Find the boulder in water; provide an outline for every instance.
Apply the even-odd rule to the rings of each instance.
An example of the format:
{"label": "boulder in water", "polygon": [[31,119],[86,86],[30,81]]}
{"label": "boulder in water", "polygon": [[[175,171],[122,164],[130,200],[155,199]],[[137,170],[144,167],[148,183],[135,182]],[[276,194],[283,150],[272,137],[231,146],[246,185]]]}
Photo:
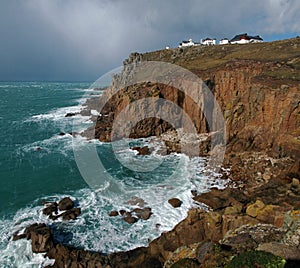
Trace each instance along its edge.
{"label": "boulder in water", "polygon": [[73,208],[69,210],[68,210],[61,214],[60,213],[60,218],[61,216],[63,220],[75,220],[81,213],[81,209],[79,208]]}
{"label": "boulder in water", "polygon": [[68,113],[64,116],[67,117],[71,117],[76,115],[76,113],[70,113],[72,112]]}
{"label": "boulder in water", "polygon": [[118,211],[111,211],[109,214],[110,217],[114,217],[119,215]]}
{"label": "boulder in water", "polygon": [[48,203],[46,207],[44,208],[42,212],[44,213],[42,214],[49,216],[53,214],[51,213],[53,213],[57,214],[58,212],[58,204],[55,202],[50,202],[52,203]]}
{"label": "boulder in water", "polygon": [[73,208],[74,208],[74,203],[70,197],[67,197],[63,198],[63,199],[59,201],[58,206],[59,210],[69,210]]}
{"label": "boulder in water", "polygon": [[132,224],[138,221],[139,220],[135,217],[130,216],[126,216],[125,218],[124,216],[124,221],[130,224]]}
{"label": "boulder in water", "polygon": [[182,202],[180,199],[176,198],[172,198],[168,200],[168,203],[175,208],[177,208],[181,206]]}

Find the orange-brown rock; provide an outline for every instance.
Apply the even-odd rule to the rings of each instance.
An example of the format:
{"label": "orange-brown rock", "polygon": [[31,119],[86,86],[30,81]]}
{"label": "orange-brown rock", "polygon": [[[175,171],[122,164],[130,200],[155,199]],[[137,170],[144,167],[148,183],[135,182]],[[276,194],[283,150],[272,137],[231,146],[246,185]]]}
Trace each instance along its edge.
{"label": "orange-brown rock", "polygon": [[[154,52],[145,54],[134,54],[126,61],[122,75],[114,78],[111,88],[120,87],[127,77],[134,75],[134,67],[128,64],[143,61],[170,61],[190,70],[203,79],[212,91],[220,106],[226,122],[226,130],[227,151],[239,152],[247,150],[266,151],[278,157],[288,156],[297,159],[300,154],[300,124],[299,115],[300,109],[299,74],[298,57],[300,48],[299,39],[282,40],[281,47],[292,47],[291,51],[285,53],[281,51],[270,53],[278,50],[277,44],[257,44],[241,48],[236,46],[226,47],[221,53],[220,48],[192,48],[184,51],[173,58],[168,54]],[[104,91],[108,100],[96,122],[95,129],[95,137],[104,141],[111,141],[112,123],[124,108],[137,100],[144,99],[148,97],[159,98],[171,101],[184,110],[192,121],[199,134],[209,132],[209,127],[201,109],[191,97],[186,95],[178,89],[168,85],[146,82],[125,87],[115,95],[110,95],[111,90]],[[147,118],[130,126],[130,117],[123,123],[131,129],[129,136],[134,138],[155,135],[159,135],[172,128],[170,124],[158,118]],[[136,106],[131,109],[131,115],[139,114],[144,119],[145,110]],[[205,96],[200,91],[196,94],[205,105]],[[126,134],[121,131],[115,134],[115,138],[121,138]],[[211,68],[205,68],[211,57]],[[213,115],[215,107],[213,106],[208,109]],[[279,52],[281,56],[281,61],[278,65],[278,56]],[[175,111],[169,110],[165,112],[171,115]],[[217,58],[219,53],[224,54],[222,58]]]}

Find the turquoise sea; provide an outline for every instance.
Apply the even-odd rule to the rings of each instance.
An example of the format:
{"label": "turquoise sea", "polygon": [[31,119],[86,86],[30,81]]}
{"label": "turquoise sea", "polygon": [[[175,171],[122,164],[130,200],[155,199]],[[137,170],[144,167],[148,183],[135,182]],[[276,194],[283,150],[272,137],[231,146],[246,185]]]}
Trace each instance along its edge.
{"label": "turquoise sea", "polygon": [[[76,113],[80,111],[86,99],[101,94],[101,90],[95,91],[91,83],[4,82],[0,82],[0,256],[0,267],[42,267],[53,262],[44,258],[42,254],[32,254],[29,240],[12,241],[11,237],[13,233],[35,222],[45,222],[57,230],[57,239],[63,243],[82,248],[108,253],[119,250],[126,250],[145,245],[165,231],[172,229],[177,223],[185,217],[189,208],[198,204],[192,204],[191,189],[196,189],[201,192],[207,191],[211,186],[223,187],[225,182],[218,179],[218,174],[209,173],[206,169],[206,160],[200,157],[192,158],[178,154],[162,156],[154,152],[151,156],[139,156],[127,146],[128,141],[119,143],[113,151],[112,144],[88,141],[81,137],[75,142],[84,147],[94,145],[106,171],[111,175],[111,180],[102,182],[99,187],[91,187],[82,176],[75,160],[73,146],[75,138],[68,134],[76,128],[82,130],[91,125],[90,117],[78,115],[71,117],[64,117],[68,113]],[[82,214],[77,220],[69,222],[51,221],[41,214],[41,200],[57,201],[64,196],[70,196],[77,201],[82,210]],[[110,210],[132,209],[134,205],[129,202],[137,198],[142,198],[146,204],[152,208],[153,214],[148,221],[140,221],[132,225],[127,224],[120,218],[110,218],[108,214]],[[159,166],[150,172],[131,170],[123,164],[133,158],[138,159],[138,163],[159,161]],[[182,208],[172,209],[167,201],[170,197],[179,197],[183,202]],[[129,143],[142,145],[146,143],[152,146],[151,138],[131,141]],[[109,187],[111,183],[119,186],[117,188]],[[124,161],[119,162],[120,156]],[[65,135],[59,135],[62,131]]]}

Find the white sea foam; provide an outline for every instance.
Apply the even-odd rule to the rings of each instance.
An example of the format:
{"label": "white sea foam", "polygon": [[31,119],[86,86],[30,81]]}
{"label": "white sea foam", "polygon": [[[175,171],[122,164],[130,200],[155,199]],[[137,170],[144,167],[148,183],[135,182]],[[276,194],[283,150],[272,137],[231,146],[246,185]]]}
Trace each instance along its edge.
{"label": "white sea foam", "polygon": [[[174,154],[160,157],[170,161],[174,158],[181,158],[180,167],[173,175],[166,178],[159,183],[144,182],[143,187],[139,184],[134,184],[135,177],[132,184],[125,183],[121,180],[115,180],[120,185],[119,192],[113,192],[108,189],[97,192],[89,188],[82,189],[69,194],[72,198],[77,200],[82,210],[82,214],[77,220],[68,222],[57,221],[53,222],[42,215],[38,199],[32,206],[19,210],[12,220],[4,220],[0,222],[0,263],[7,267],[12,263],[18,267],[41,267],[50,261],[45,259],[42,254],[33,254],[30,249],[30,243],[24,240],[14,241],[9,240],[13,233],[35,222],[44,222],[53,226],[64,235],[59,236],[56,230],[55,234],[62,242],[73,246],[105,253],[109,253],[121,250],[127,250],[146,245],[165,231],[171,230],[177,223],[186,217],[188,209],[200,205],[193,203],[191,189],[196,189],[200,192],[207,192],[213,185],[222,188],[226,186],[226,181],[219,179],[217,175],[207,174],[205,158],[196,157],[191,159],[184,155]],[[137,206],[127,202],[134,197],[142,198],[146,205],[152,208],[153,215],[146,221],[141,220],[131,226],[118,217],[108,217],[109,211],[124,209],[131,210]],[[183,201],[181,208],[172,208],[168,202],[168,198],[176,197]],[[61,195],[40,198],[48,200],[58,200],[64,196]],[[161,175],[157,174],[158,180]]]}
{"label": "white sea foam", "polygon": [[56,109],[44,114],[33,115],[31,118],[27,119],[27,121],[31,121],[50,120],[56,121],[58,120],[67,119],[66,116],[66,114],[71,113],[79,113],[82,109],[83,107],[80,103],[79,105],[73,106],[64,107]]}

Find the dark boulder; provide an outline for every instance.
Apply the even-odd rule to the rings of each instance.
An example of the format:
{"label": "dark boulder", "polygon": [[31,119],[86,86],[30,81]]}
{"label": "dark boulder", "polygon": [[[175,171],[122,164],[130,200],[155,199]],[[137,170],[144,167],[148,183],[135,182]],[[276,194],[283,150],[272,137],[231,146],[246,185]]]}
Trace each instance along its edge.
{"label": "dark boulder", "polygon": [[59,201],[58,206],[59,210],[69,210],[73,208],[74,208],[74,203],[71,199],[70,197],[67,197],[63,198],[63,199]]}
{"label": "dark boulder", "polygon": [[135,208],[133,211],[135,214],[139,219],[148,220],[152,214],[151,209],[150,207],[147,207],[142,209],[140,208]]}
{"label": "dark boulder", "polygon": [[111,211],[109,214],[110,217],[114,217],[119,215],[118,211]]}
{"label": "dark boulder", "polygon": [[68,210],[61,214],[60,213],[60,218],[61,216],[63,220],[75,220],[81,213],[81,209],[79,208],[73,208],[69,210]]}
{"label": "dark boulder", "polygon": [[141,147],[137,146],[133,147],[132,150],[134,150],[138,151],[138,155],[150,155],[151,153],[151,151],[148,146]]}
{"label": "dark boulder", "polygon": [[152,214],[152,212],[148,210],[144,210],[142,213],[140,218],[144,220],[148,220]]}
{"label": "dark boulder", "polygon": [[125,218],[124,216],[124,221],[130,224],[132,224],[138,221],[139,220],[135,217],[130,216],[126,216]]}
{"label": "dark boulder", "polygon": [[125,216],[123,215],[127,212],[124,210],[120,210],[119,213],[121,216]]}
{"label": "dark boulder", "polygon": [[[51,227],[46,226],[46,224],[39,224],[35,223],[30,226],[26,227],[24,234],[26,235],[27,240],[31,239],[32,249],[33,253],[41,253],[48,252],[54,246],[53,243],[52,232],[50,228]],[[24,235],[22,235],[23,239]]]}
{"label": "dark boulder", "polygon": [[58,212],[58,204],[55,202],[51,202],[53,203],[48,203],[45,208],[44,208],[42,212],[44,213],[42,214],[49,216],[53,214],[51,213],[53,213],[57,214]]}
{"label": "dark boulder", "polygon": [[64,116],[67,117],[72,117],[76,115],[76,113],[68,113]]}
{"label": "dark boulder", "polygon": [[168,203],[175,208],[177,208],[181,206],[182,202],[180,199],[176,198],[172,198],[168,200]]}
{"label": "dark boulder", "polygon": [[18,233],[20,232],[15,232],[13,235],[12,240],[15,241],[17,240],[26,238],[26,234],[25,233],[21,234]]}

